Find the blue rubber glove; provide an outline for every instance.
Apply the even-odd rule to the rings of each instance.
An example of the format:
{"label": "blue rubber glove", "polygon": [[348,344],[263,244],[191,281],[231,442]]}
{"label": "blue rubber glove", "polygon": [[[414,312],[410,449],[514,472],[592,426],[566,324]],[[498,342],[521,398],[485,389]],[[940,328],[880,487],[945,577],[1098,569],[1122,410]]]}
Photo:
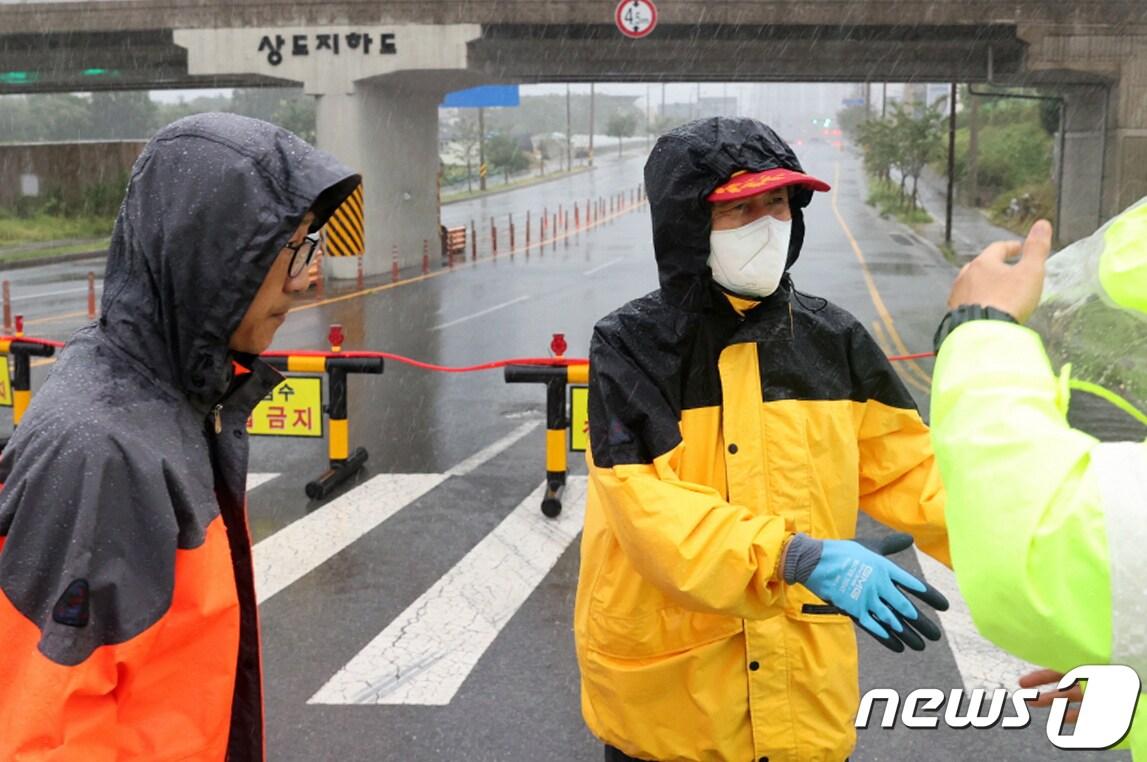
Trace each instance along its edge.
{"label": "blue rubber glove", "polygon": [[917,610],[904,593],[909,593],[938,611],[947,610],[948,602],[940,592],[883,557],[910,547],[913,541],[909,535],[896,533],[876,541],[873,549],[857,541],[816,540],[800,533],[791,541],[786,555],[785,576],[787,582],[800,582],[816,595],[854,619],[861,628],[891,650],[901,653],[906,645],[914,650],[923,650],[925,643],[920,636],[935,641],[941,637],[941,628]]}

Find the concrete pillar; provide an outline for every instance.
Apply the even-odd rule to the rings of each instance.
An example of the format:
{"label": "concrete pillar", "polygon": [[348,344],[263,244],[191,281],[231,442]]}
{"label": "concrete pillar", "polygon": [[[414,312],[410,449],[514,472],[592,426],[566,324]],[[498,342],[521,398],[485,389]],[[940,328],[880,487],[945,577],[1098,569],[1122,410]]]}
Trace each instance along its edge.
{"label": "concrete pillar", "polygon": [[1105,183],[1105,115],[1107,111],[1107,87],[1091,87],[1069,88],[1063,92],[1065,98],[1064,143],[1061,213],[1058,235],[1059,240],[1065,244],[1087,236],[1098,227],[1103,216],[1103,194]]}
{"label": "concrete pillar", "polygon": [[[400,267],[419,265],[422,259],[424,241],[428,241],[433,262],[439,253],[437,190],[438,154],[438,107],[443,93],[408,89],[383,77],[370,83],[357,83],[353,95],[338,93],[318,96],[317,127],[318,145],[363,172],[366,248],[363,265],[366,276],[389,273],[395,244],[398,248]],[[357,262],[332,256],[325,259],[331,278],[355,278]]]}
{"label": "concrete pillar", "polygon": [[1103,202],[1103,222],[1147,195],[1147,51],[1138,53],[1123,60],[1119,82],[1111,88],[1110,115],[1107,134],[1107,148]]}
{"label": "concrete pillar", "polygon": [[[421,264],[424,241],[428,242],[432,259],[440,254],[438,196],[438,105],[445,93],[485,83],[489,78],[468,68],[467,43],[481,37],[481,27],[473,24],[383,25],[369,26],[286,26],[274,28],[219,28],[174,30],[174,43],[188,50],[188,72],[195,75],[252,74],[302,84],[306,93],[317,97],[317,144],[363,175],[365,240],[364,273],[375,276],[390,270],[394,245],[398,246],[400,267]],[[335,278],[354,278],[357,270],[356,258],[325,257],[326,274]]]}

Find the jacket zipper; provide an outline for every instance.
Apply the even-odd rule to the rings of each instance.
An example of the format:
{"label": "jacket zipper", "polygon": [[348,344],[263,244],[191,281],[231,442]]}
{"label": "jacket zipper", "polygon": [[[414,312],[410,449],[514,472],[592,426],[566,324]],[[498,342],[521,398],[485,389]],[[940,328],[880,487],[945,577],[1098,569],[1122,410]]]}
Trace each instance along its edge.
{"label": "jacket zipper", "polygon": [[214,406],[212,410],[213,426],[214,433],[218,435],[222,430],[222,421],[221,414],[223,406],[221,403]]}

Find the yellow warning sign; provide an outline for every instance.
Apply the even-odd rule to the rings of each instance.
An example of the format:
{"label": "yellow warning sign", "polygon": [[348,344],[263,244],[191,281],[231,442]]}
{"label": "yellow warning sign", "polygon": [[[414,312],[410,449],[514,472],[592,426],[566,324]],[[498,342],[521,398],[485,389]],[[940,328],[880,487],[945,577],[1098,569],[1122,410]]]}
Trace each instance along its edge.
{"label": "yellow warning sign", "polygon": [[570,451],[583,452],[588,448],[589,435],[588,412],[588,386],[570,386]]}
{"label": "yellow warning sign", "polygon": [[325,239],[325,254],[334,257],[356,256],[364,254],[365,247],[363,191],[361,185],[337,208],[324,229]]}
{"label": "yellow warning sign", "polygon": [[252,436],[323,437],[322,382],[321,377],[307,377],[293,376],[287,378],[268,394],[256,407],[247,421],[247,430]]}
{"label": "yellow warning sign", "polygon": [[0,406],[13,407],[13,396],[11,386],[9,368],[7,356],[0,354]]}

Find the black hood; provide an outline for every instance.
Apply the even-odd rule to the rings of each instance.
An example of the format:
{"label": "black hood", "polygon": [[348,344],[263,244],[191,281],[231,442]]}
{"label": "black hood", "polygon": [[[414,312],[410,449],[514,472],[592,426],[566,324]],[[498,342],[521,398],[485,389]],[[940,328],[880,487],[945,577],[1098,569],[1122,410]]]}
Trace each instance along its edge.
{"label": "black hood", "polygon": [[[770,128],[754,119],[715,117],[690,122],[669,132],[659,138],[645,166],[645,186],[651,209],[654,245],[662,294],[666,302],[689,311],[699,311],[708,306],[715,288],[708,265],[711,207],[706,197],[739,170],[754,172],[782,168],[804,173],[792,149]],[[812,191],[804,186],[792,186],[790,201],[792,212],[792,231],[786,271],[799,257],[804,235],[803,209],[811,201]]]}
{"label": "black hood", "polygon": [[100,326],[110,340],[157,375],[159,379],[179,389],[201,405],[222,397],[232,376],[231,353],[227,345],[281,248],[286,244],[308,210],[315,210],[317,231],[361,181],[361,177],[291,133],[266,122],[230,114],[195,115],[170,124],[154,136],[136,162],[114,230],[106,269]]}

